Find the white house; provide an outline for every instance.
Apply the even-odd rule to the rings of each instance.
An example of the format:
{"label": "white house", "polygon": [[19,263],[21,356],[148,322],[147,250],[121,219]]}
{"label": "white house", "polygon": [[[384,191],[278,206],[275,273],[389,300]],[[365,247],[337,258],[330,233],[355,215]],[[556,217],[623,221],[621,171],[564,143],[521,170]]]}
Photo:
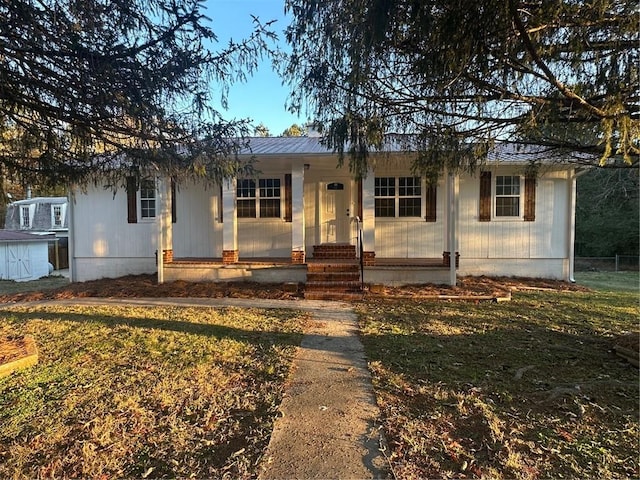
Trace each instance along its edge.
{"label": "white house", "polygon": [[[215,187],[196,182],[175,186],[166,178],[148,178],[138,185],[131,179],[126,190],[116,192],[98,186],[72,192],[70,252],[72,280],[79,281],[130,274],[158,272],[158,281],[185,280],[232,280],[316,282],[327,281],[316,274],[329,263],[356,264],[362,259],[365,282],[397,285],[413,283],[455,283],[456,275],[488,275],[527,276],[571,280],[573,275],[575,173],[573,165],[545,159],[536,177],[528,177],[525,170],[532,156],[507,145],[492,151],[486,164],[475,174],[444,175],[434,187],[411,172],[412,155],[398,150],[371,156],[371,167],[365,179],[355,180],[346,168],[336,168],[338,158],[315,137],[272,137],[251,139],[250,150],[242,153],[248,158],[255,155],[259,175],[255,178],[236,178]],[[456,252],[457,262],[450,262],[450,252]],[[353,282],[357,279],[345,274],[343,280]]]}

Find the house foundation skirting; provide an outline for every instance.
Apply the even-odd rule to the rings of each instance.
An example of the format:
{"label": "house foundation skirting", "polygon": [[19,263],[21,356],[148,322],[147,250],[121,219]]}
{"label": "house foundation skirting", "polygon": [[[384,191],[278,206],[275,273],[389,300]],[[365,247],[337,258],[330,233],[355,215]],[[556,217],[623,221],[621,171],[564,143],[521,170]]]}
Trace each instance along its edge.
{"label": "house foundation skirting", "polygon": [[234,264],[238,262],[239,256],[239,251],[237,250],[223,250],[222,255],[223,264]]}

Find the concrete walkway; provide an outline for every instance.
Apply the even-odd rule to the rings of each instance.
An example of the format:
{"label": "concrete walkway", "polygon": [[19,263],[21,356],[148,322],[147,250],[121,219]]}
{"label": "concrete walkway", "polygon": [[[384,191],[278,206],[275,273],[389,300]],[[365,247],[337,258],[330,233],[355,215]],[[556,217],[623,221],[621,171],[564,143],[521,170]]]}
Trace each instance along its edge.
{"label": "concrete walkway", "polygon": [[350,479],[387,478],[386,462],[381,450],[383,439],[377,424],[380,414],[376,405],[362,344],[358,337],[357,317],[347,303],[306,300],[289,300],[182,298],[77,298],[75,299],[22,303],[18,305],[124,305],[269,308],[290,308],[311,312],[313,320],[303,339],[295,359],[292,371],[280,410],[282,415],[276,422],[268,448],[259,470],[260,480],[281,479]]}

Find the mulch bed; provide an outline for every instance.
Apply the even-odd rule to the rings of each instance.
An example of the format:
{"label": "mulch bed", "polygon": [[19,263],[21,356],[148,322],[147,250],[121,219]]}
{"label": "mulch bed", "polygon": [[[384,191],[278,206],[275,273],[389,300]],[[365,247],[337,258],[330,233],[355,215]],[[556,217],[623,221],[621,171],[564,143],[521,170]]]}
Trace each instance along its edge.
{"label": "mulch bed", "polygon": [[[251,282],[194,282],[178,281],[157,285],[156,275],[131,275],[114,279],[105,279],[71,284],[57,289],[1,295],[0,303],[7,303],[56,299],[64,299],[88,297],[185,297],[287,299],[301,298],[303,294],[303,286],[292,292],[282,284],[266,284]],[[416,285],[401,287],[383,287],[375,293],[368,291],[367,297],[418,297],[443,295],[460,296],[506,296],[511,290],[538,289],[560,291],[582,291],[589,290],[584,287],[561,281],[539,279],[504,277],[459,277],[459,284],[455,287],[443,285]]]}

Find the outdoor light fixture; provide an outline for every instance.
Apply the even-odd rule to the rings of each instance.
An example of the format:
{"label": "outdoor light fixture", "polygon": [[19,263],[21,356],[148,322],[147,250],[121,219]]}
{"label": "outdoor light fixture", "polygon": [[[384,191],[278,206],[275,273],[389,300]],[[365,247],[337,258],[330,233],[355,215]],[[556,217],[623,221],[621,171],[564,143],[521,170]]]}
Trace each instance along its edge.
{"label": "outdoor light fixture", "polygon": [[310,164],[306,163],[304,165],[304,170],[309,170],[310,168]]}

